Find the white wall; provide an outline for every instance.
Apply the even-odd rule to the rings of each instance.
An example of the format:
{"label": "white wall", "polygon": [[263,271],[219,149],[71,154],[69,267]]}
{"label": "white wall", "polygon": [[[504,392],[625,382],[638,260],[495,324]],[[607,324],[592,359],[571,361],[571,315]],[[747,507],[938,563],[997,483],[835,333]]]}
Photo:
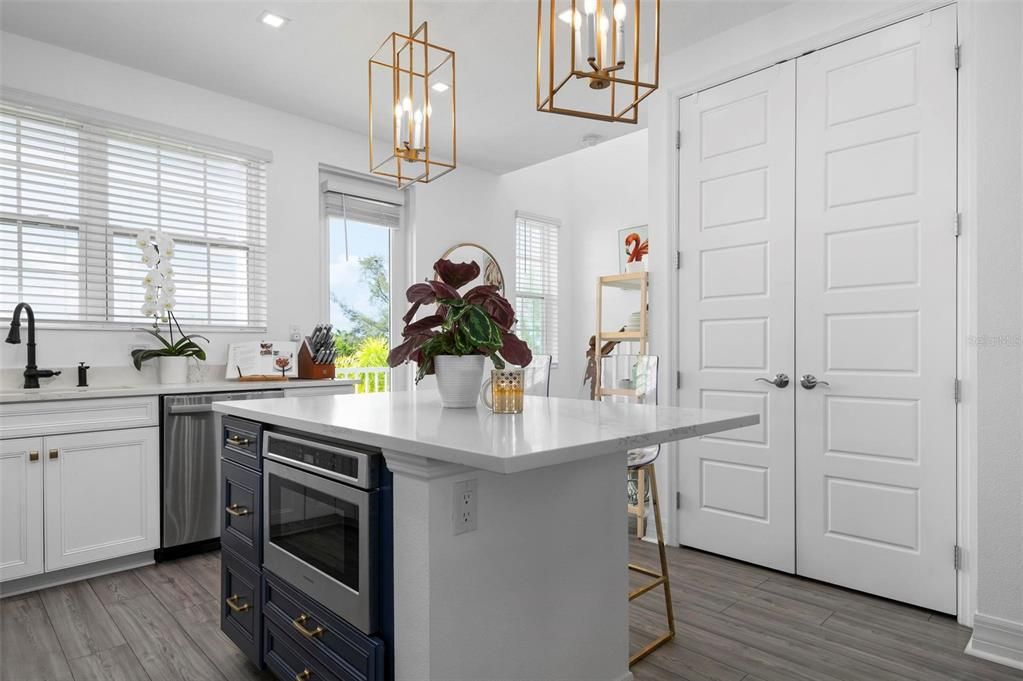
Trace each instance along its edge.
{"label": "white wall", "polygon": [[[647,223],[647,131],[641,130],[501,177],[502,216],[512,216],[518,210],[560,219],[562,227],[559,249],[559,294],[560,298],[559,343],[560,366],[552,372],[551,395],[561,397],[579,397],[589,337],[595,333],[596,277],[619,272],[618,251],[618,230]],[[631,312],[637,311],[637,294],[610,291],[605,294],[605,330],[622,326]]]}
{"label": "white wall", "polygon": [[[275,158],[268,168],[268,328],[266,333],[211,333],[210,363],[224,364],[227,342],[260,336],[286,338],[292,323],[308,329],[326,316],[326,290],[319,250],[322,231],[319,216],[319,164],[366,172],[368,153],[365,135],[322,124],[155,75],[7,33],[0,33],[0,83],[9,87],[269,150]],[[492,247],[502,263],[513,263],[513,227],[497,224],[491,217],[496,207],[497,176],[464,165],[435,185],[417,187],[413,220],[415,249],[410,255],[414,280],[428,276],[432,262],[455,240],[472,239]],[[130,347],[150,343],[147,336],[128,331],[41,330],[39,335],[39,365],[49,368],[70,367],[82,359],[95,367],[130,367]],[[7,368],[24,365],[24,346],[0,345],[0,366]]]}

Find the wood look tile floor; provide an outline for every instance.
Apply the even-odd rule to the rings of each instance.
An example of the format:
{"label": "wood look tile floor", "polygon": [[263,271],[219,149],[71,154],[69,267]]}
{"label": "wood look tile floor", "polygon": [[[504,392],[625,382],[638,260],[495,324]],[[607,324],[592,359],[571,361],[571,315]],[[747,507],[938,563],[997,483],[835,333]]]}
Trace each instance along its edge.
{"label": "wood look tile floor", "polygon": [[[1023,673],[962,654],[971,633],[949,617],[695,551],[668,549],[678,636],[632,669],[637,681],[1023,681]],[[219,553],[210,553],[5,599],[0,604],[0,681],[270,681],[270,674],[258,672],[219,630]],[[631,644],[635,651],[665,626],[663,600],[658,590],[635,601],[630,608]],[[656,547],[630,539],[632,560],[656,566]]]}

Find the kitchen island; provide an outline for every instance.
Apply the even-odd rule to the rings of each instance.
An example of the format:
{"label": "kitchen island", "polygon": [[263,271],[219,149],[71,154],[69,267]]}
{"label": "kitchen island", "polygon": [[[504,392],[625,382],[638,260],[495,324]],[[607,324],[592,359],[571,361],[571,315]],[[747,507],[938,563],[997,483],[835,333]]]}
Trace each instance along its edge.
{"label": "kitchen island", "polygon": [[[589,681],[630,679],[625,494],[626,452],[631,449],[756,425],[759,415],[625,404],[527,397],[522,415],[495,415],[484,409],[443,409],[436,393],[419,391],[363,395],[306,397],[215,404],[215,410],[261,425],[264,431],[297,434],[381,454],[393,481],[393,517],[393,669],[398,680],[585,679]],[[473,516],[467,520],[460,505],[470,489]]]}

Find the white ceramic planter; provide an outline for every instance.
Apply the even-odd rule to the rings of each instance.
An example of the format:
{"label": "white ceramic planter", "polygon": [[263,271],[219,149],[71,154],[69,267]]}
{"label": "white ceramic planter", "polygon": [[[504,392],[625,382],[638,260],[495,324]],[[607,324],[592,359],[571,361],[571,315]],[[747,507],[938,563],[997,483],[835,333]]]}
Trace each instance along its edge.
{"label": "white ceramic planter", "polygon": [[470,408],[476,406],[481,388],[484,370],[484,359],[483,355],[455,356],[442,355],[434,358],[437,383],[440,394],[442,405],[449,408]]}
{"label": "white ceramic planter", "polygon": [[188,371],[188,357],[157,357],[158,362],[159,378],[161,384],[182,384],[187,383]]}

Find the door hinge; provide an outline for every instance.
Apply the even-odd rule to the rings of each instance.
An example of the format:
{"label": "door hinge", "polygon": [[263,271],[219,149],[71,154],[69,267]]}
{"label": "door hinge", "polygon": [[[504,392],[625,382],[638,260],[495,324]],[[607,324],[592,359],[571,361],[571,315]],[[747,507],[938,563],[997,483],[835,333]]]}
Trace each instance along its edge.
{"label": "door hinge", "polygon": [[680,491],[676,491],[676,509],[681,509],[682,500],[682,496]]}
{"label": "door hinge", "polygon": [[676,249],[675,260],[675,267],[678,271],[681,267],[681,259],[682,261],[681,251],[677,250]]}
{"label": "door hinge", "polygon": [[677,389],[681,389],[682,385],[682,375],[681,371],[677,371],[676,374],[676,385]]}
{"label": "door hinge", "polygon": [[956,70],[959,70],[961,66],[961,45],[956,45],[954,49],[954,66]]}
{"label": "door hinge", "polygon": [[954,222],[954,235],[957,239],[961,235],[962,227],[962,212],[956,214]]}
{"label": "door hinge", "polygon": [[963,553],[959,545],[954,545],[953,557],[954,565],[954,570],[961,570],[963,566]]}
{"label": "door hinge", "polygon": [[681,148],[681,144],[682,136],[681,130],[677,130],[676,133],[676,140],[675,147],[677,150]]}
{"label": "door hinge", "polygon": [[962,398],[962,384],[961,379],[956,378],[954,384],[954,398],[956,403],[961,402]]}

